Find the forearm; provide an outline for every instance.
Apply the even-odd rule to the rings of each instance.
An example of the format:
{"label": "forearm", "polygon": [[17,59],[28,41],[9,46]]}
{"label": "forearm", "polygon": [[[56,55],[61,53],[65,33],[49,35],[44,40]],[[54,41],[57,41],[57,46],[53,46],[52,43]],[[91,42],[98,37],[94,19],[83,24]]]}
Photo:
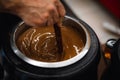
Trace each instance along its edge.
{"label": "forearm", "polygon": [[5,3],[4,5],[5,0],[0,0],[0,12],[6,11],[5,10]]}
{"label": "forearm", "polygon": [[17,4],[18,6],[18,1],[20,0],[0,0],[0,12],[10,12],[14,9]]}

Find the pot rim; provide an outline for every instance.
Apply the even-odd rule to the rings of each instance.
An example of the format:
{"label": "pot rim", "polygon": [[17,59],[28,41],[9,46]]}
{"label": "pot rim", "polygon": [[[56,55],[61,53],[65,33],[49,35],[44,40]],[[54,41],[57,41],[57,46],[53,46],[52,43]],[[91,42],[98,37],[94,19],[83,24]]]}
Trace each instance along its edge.
{"label": "pot rim", "polygon": [[[90,35],[88,31],[84,26],[84,25],[77,20],[69,16],[65,16],[65,18],[70,19],[81,26],[81,27],[84,31],[86,35],[86,42],[84,47],[80,53],[73,57],[67,60],[58,62],[45,62],[34,60],[30,58],[29,58],[22,53],[17,47],[15,43],[15,34],[14,33],[18,30],[14,29],[16,30],[13,30],[13,35],[11,37],[10,41],[11,47],[14,53],[20,58],[24,61],[34,66],[46,68],[58,68],[68,66],[82,59],[87,53],[90,47],[91,42],[90,39]],[[18,26],[22,25],[23,24],[25,23],[23,22],[21,22]]]}

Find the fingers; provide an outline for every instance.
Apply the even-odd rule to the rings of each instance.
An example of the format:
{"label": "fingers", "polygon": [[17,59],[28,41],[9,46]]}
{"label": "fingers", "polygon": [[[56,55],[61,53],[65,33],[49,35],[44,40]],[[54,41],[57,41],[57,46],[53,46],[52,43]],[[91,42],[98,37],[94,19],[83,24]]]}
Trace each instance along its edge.
{"label": "fingers", "polygon": [[[44,0],[44,1],[43,0],[40,1],[43,1],[44,2],[45,1],[47,1],[43,4],[40,4],[32,6],[27,6],[26,8],[22,8],[25,10],[23,11],[22,9],[20,13],[19,11],[20,16],[21,16],[25,23],[33,27],[33,26],[35,27],[46,26],[50,26],[60,21],[62,17],[63,18],[65,15],[65,9],[61,2],[59,1],[61,0]],[[26,14],[27,12],[27,16]]]}
{"label": "fingers", "polygon": [[22,16],[21,17],[25,23],[26,24],[30,26],[31,27],[39,27],[46,26],[46,23],[43,22],[47,22],[41,18],[43,17],[37,16],[34,15],[34,16],[27,15],[29,16],[25,15],[24,15]]}
{"label": "fingers", "polygon": [[28,15],[24,15],[23,19],[24,18],[23,20],[25,21],[25,23],[30,25],[31,26],[41,27],[42,26],[50,26],[57,22],[58,22],[59,18],[59,14],[56,7],[55,6],[51,4],[50,6],[49,4],[49,6],[45,11],[41,12],[41,10],[36,11],[35,9],[35,11],[31,13],[31,17],[30,15],[26,16]]}
{"label": "fingers", "polygon": [[56,6],[51,4],[51,6],[50,4],[48,8],[49,16],[47,22],[48,20],[48,26],[52,25],[57,22],[58,22],[59,18],[59,14],[57,10]]}
{"label": "fingers", "polygon": [[47,8],[47,11],[49,15],[47,19],[47,24],[48,26],[53,24],[54,22],[54,17],[56,17],[55,14],[55,9],[54,5],[50,4]]}
{"label": "fingers", "polygon": [[63,5],[60,1],[61,0],[58,0],[58,3],[56,3],[57,9],[60,17],[64,17],[66,13],[65,9]]}
{"label": "fingers", "polygon": [[52,0],[53,2],[53,4],[51,6],[50,4],[48,10],[49,12],[48,25],[52,25],[61,21],[61,20],[65,15],[66,12],[64,7],[62,3],[61,4],[60,0]]}

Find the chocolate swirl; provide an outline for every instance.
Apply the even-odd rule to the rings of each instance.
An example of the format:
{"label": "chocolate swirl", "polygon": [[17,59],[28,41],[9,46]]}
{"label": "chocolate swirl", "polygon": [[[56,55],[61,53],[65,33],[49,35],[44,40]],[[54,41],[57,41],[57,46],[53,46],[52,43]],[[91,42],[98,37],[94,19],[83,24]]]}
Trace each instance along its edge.
{"label": "chocolate swirl", "polygon": [[[73,57],[79,53],[83,47],[84,45],[80,38],[78,33],[71,29],[66,27],[62,27],[62,31],[63,43],[64,53],[62,55],[58,53],[57,43],[56,42],[55,35],[54,31],[53,26],[49,26],[47,27],[31,28],[30,28],[23,33],[19,36],[16,42],[17,46],[23,54],[24,54],[28,57],[33,59],[45,62],[54,62],[66,60]],[[70,33],[71,33],[71,35],[67,34]]]}

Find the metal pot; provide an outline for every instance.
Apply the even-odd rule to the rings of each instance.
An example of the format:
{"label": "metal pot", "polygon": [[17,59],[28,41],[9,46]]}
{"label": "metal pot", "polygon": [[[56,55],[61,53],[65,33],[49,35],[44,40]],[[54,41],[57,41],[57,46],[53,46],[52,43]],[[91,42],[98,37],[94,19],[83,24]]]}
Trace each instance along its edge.
{"label": "metal pot", "polygon": [[9,31],[9,40],[6,40],[4,44],[2,52],[3,54],[3,62],[6,73],[12,76],[12,80],[39,80],[37,79],[44,80],[74,80],[72,79],[77,80],[97,80],[97,70],[100,58],[100,55],[101,51],[99,41],[95,33],[91,28],[91,27],[84,22],[85,21],[75,19],[71,17],[67,16],[66,15],[63,21],[63,25],[68,26],[75,28],[79,33],[80,31],[80,35],[82,35],[82,40],[84,41],[84,45],[85,45],[83,49],[79,54],[72,58],[64,61],[58,62],[49,63],[40,61],[37,61],[29,58],[22,54],[15,44],[16,39],[22,32],[28,28],[22,20],[17,26],[16,26]]}

